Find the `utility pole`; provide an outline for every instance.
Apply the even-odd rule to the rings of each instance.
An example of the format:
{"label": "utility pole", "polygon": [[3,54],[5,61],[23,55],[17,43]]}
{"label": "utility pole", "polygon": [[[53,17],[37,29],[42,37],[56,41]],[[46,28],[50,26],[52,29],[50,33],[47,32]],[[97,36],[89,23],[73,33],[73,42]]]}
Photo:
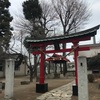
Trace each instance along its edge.
{"label": "utility pole", "polygon": [[93,36],[93,44],[96,44],[96,38],[97,37]]}
{"label": "utility pole", "polygon": [[23,32],[21,30],[20,34],[21,32],[21,55],[22,53],[22,44],[23,40],[22,42],[23,35]]}

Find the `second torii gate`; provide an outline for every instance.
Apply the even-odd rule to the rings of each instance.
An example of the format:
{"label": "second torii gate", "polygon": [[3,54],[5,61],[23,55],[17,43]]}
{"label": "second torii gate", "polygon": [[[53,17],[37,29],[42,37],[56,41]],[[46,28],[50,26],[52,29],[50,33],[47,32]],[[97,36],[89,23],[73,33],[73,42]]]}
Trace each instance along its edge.
{"label": "second torii gate", "polygon": [[[100,25],[96,26],[87,30],[75,33],[68,35],[61,36],[51,37],[50,39],[50,37],[42,39],[39,39],[35,40],[31,38],[27,38],[25,41],[27,45],[29,45],[30,48],[35,49],[35,51],[33,50],[32,54],[34,55],[38,54],[42,55],[39,57],[41,57],[40,66],[40,77],[39,84],[36,84],[36,92],[41,92],[39,93],[47,92],[48,90],[48,84],[44,83],[44,65],[45,59],[44,54],[51,53],[66,52],[72,52],[73,50],[74,54],[75,69],[75,73],[76,79],[75,78],[76,83],[75,90],[76,88],[75,92],[77,93],[72,93],[76,95],[78,94],[78,77],[77,66],[77,62],[78,52],[81,51],[90,50],[90,48],[88,47],[81,47],[77,44],[81,41],[84,41],[92,39],[90,38],[96,35],[98,28],[99,30],[99,26]],[[62,49],[59,48],[59,44],[64,43],[71,43],[69,42],[73,43],[73,47],[72,48]],[[55,50],[45,50],[46,46],[48,46],[49,45],[53,45],[55,46]]]}

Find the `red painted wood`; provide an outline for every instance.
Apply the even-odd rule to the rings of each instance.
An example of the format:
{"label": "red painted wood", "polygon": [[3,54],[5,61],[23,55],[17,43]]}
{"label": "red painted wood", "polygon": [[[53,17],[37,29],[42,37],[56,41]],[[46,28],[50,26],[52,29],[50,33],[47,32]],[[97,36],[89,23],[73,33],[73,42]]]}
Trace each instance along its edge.
{"label": "red painted wood", "polygon": [[79,46],[78,51],[83,51],[90,50],[90,47],[80,47]]}
{"label": "red painted wood", "polygon": [[[67,49],[55,50],[49,50],[42,52],[46,54],[47,53],[56,53],[65,52],[69,52],[73,49],[69,48]],[[82,51],[89,50],[91,49],[88,47],[80,47],[79,46],[78,51]],[[34,55],[35,54],[41,54],[42,51],[36,51],[31,53]]]}
{"label": "red painted wood", "polygon": [[[65,52],[69,52],[73,49],[63,49],[59,50],[49,50],[43,52],[45,53],[54,53]],[[37,52],[33,52],[33,54],[39,54],[43,51],[35,51]]]}
{"label": "red painted wood", "polygon": [[[78,70],[77,66],[78,68],[77,63],[78,51],[78,49],[74,50],[74,57],[75,69],[75,76],[76,80],[75,78],[76,86],[78,86]],[[79,43],[73,43],[73,44],[75,48],[78,44]]]}
{"label": "red painted wood", "polygon": [[41,53],[40,62],[40,81],[39,79],[40,84],[44,84],[44,67],[45,57],[43,53]]}

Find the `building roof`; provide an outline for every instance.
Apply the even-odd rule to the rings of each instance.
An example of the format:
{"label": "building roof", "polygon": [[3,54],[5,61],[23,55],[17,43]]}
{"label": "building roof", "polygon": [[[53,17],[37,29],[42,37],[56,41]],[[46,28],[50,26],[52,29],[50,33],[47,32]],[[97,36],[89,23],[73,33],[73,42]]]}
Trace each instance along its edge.
{"label": "building roof", "polygon": [[70,62],[70,60],[65,57],[61,56],[63,55],[53,54],[53,56],[49,58],[48,58],[44,61],[50,61],[54,63],[61,63],[66,62]]}

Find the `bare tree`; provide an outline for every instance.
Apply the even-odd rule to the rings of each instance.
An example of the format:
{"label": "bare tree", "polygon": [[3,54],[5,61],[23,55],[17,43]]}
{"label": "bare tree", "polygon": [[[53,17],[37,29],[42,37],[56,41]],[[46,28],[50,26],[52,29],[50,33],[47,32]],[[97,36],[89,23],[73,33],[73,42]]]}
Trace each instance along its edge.
{"label": "bare tree", "polygon": [[14,26],[15,31],[19,32],[20,34],[19,30],[20,32],[22,30],[24,34],[25,36],[25,34],[30,35],[31,35],[32,29],[32,23],[25,19],[25,18],[22,13],[21,11],[19,14],[15,14],[16,17],[14,21],[13,20]]}
{"label": "bare tree", "polygon": [[63,32],[64,36],[65,34],[69,34],[71,30],[72,32],[74,28],[75,32],[76,30],[77,29],[84,26],[84,23],[85,25],[90,16],[91,15],[87,7],[86,3],[81,0],[82,1],[78,0],[52,0],[52,3],[56,12],[61,23],[62,24]]}
{"label": "bare tree", "polygon": [[[75,30],[80,28],[84,26],[87,22],[91,14],[89,11],[87,6],[85,2],[78,0],[52,0],[52,4],[48,3],[47,3],[43,1],[40,2],[42,9],[42,19],[40,21],[41,26],[45,29],[45,33],[47,37],[47,35],[52,29],[53,31],[55,24],[57,27],[58,23],[61,23],[63,30],[63,34],[68,34],[74,30],[75,32]],[[14,23],[15,23],[15,29],[19,30],[23,30],[26,34],[27,33],[31,34],[33,29],[33,23],[28,21],[29,20],[26,20],[22,14],[22,12],[19,13],[21,14],[16,15],[16,19]]]}
{"label": "bare tree", "polygon": [[[81,0],[52,0],[52,3],[55,11],[57,15],[56,17],[59,19],[63,29],[63,35],[67,35],[74,32],[75,34],[76,30],[77,29],[82,28],[87,21],[90,16],[90,12],[88,10],[86,3]],[[66,44],[61,45],[64,47],[62,48],[66,48]],[[67,54],[64,52],[63,55],[64,56]],[[66,65],[63,65],[64,69],[66,69],[65,66]]]}
{"label": "bare tree", "polygon": [[[9,53],[13,53],[12,52],[17,55],[19,56],[16,58],[17,63],[14,65],[17,67],[19,67],[23,60],[24,62],[27,66],[29,69],[30,75],[29,73],[30,77],[30,82],[34,81],[33,80],[33,76],[35,75],[37,65],[39,64],[39,59],[35,61],[37,62],[33,65],[32,62],[33,59],[31,58],[33,58],[30,50],[32,49],[28,48],[29,49],[25,51],[24,49],[25,49],[23,44],[23,40],[25,39],[24,35],[22,31],[20,31],[20,35],[16,36],[17,35],[12,36],[12,41],[13,41],[9,49]],[[19,43],[17,49],[13,47],[16,45],[17,47],[16,43],[16,39],[18,43],[19,40],[20,44],[19,46]]]}
{"label": "bare tree", "polygon": [[41,1],[42,13],[41,25],[42,25],[45,31],[46,36],[49,36],[47,37],[52,36],[48,33],[51,31],[55,31],[53,30],[55,26],[56,27],[57,27],[59,22],[58,21],[56,17],[57,16],[56,12],[55,12],[53,7],[52,4],[49,3],[49,4],[43,1]]}
{"label": "bare tree", "polygon": [[[57,16],[56,12],[55,12],[53,7],[52,4],[49,4],[43,1],[41,1],[40,4],[41,4],[42,12],[42,17],[39,21],[40,25],[43,29],[46,37],[52,36],[55,35],[50,33],[52,32],[53,34],[54,28],[55,27],[57,27],[59,23],[58,19],[55,17]],[[35,32],[32,31],[34,31],[33,26],[34,23],[32,21],[26,20],[22,13],[23,12],[19,12],[19,14],[15,14],[16,18],[14,21],[14,26],[16,31],[20,31],[21,30],[26,34],[30,35],[34,35],[36,38],[37,33],[36,35]]]}

